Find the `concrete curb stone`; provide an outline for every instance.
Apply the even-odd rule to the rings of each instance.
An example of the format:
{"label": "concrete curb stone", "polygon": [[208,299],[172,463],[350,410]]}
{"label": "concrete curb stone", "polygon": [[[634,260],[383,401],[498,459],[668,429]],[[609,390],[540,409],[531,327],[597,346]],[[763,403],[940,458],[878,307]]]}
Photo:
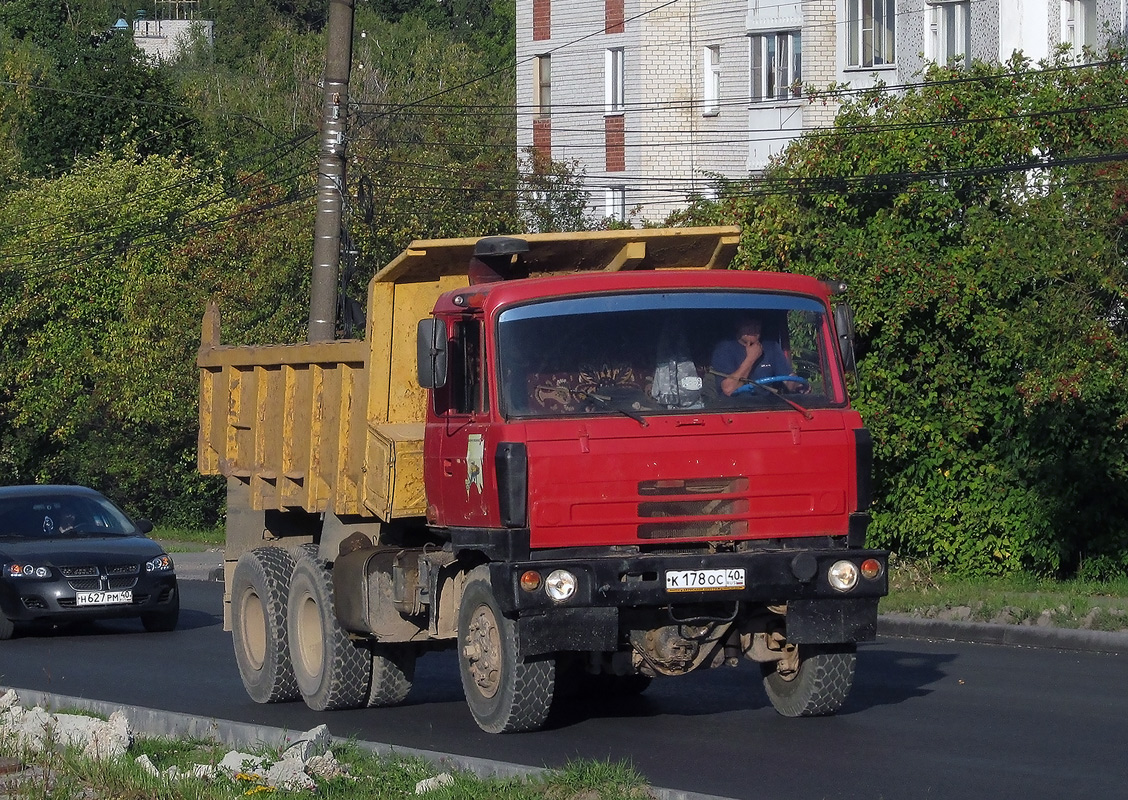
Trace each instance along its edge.
{"label": "concrete curb stone", "polygon": [[[108,716],[118,711],[124,712],[133,732],[150,736],[206,739],[233,748],[274,748],[283,750],[299,741],[304,732],[145,708],[14,687],[0,686],[0,694],[12,687],[23,703],[44,708],[79,708]],[[376,755],[421,758],[441,770],[457,770],[471,773],[481,778],[523,778],[543,774],[550,770],[512,763],[379,743],[333,737],[334,742],[348,742]],[[655,800],[730,800],[722,797],[651,786],[648,791]]]}
{"label": "concrete curb stone", "polygon": [[1039,626],[949,621],[914,617],[909,615],[889,614],[878,617],[878,636],[917,638],[1022,647],[1033,647],[1112,654],[1128,654],[1128,632],[1112,632]]}

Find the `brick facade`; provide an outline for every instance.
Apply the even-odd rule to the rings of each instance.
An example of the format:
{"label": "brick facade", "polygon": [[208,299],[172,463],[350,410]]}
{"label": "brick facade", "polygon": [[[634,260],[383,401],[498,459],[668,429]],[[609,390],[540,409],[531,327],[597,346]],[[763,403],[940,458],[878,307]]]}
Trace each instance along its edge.
{"label": "brick facade", "polygon": [[[644,4],[637,0],[554,0],[517,0],[517,59],[518,147],[534,146],[559,161],[575,161],[584,172],[594,215],[604,215],[610,197],[621,189],[641,211],[634,221],[659,221],[685,206],[690,197],[709,192],[713,174],[738,179],[760,171],[795,138],[807,131],[831,126],[839,108],[836,98],[792,97],[752,101],[749,35],[800,35],[803,90],[846,84],[857,90],[881,81],[891,86],[919,83],[930,9],[927,0],[896,0],[896,63],[863,68],[849,68],[845,49],[850,28],[845,0],[696,0],[692,3]],[[1026,53],[1045,52],[1060,38],[1060,0],[974,0],[970,4],[973,57],[997,63],[1014,40]],[[550,53],[552,60],[552,104],[562,114],[554,131],[543,120],[535,123],[533,57]],[[605,62],[608,49],[623,50],[623,114],[605,114]],[[1097,0],[1098,25],[1105,31],[1124,30],[1122,6],[1117,0]],[[720,91],[715,108],[705,109],[705,80],[712,68],[718,70]],[[555,14],[556,37],[549,22]]]}
{"label": "brick facade", "polygon": [[532,39],[535,41],[544,41],[551,38],[551,0],[532,0]]}
{"label": "brick facade", "polygon": [[605,168],[607,172],[621,172],[626,169],[625,148],[625,121],[623,115],[605,117]]}
{"label": "brick facade", "polygon": [[537,153],[546,158],[551,158],[552,154],[551,129],[551,120],[547,119],[533,119],[532,147]]}
{"label": "brick facade", "polygon": [[624,32],[624,21],[625,17],[624,0],[605,0],[605,18],[604,33],[609,34],[618,34]]}

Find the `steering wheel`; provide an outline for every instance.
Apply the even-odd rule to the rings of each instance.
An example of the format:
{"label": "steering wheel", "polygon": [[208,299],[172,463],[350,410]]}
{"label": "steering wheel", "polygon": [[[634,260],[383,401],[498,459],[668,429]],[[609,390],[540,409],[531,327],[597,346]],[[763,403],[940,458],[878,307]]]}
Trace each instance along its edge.
{"label": "steering wheel", "polygon": [[755,380],[751,383],[745,383],[733,392],[733,395],[745,394],[749,394],[755,391],[756,386],[787,382],[795,382],[806,386],[810,385],[808,380],[800,376],[794,375],[789,375],[785,376],[770,376]]}

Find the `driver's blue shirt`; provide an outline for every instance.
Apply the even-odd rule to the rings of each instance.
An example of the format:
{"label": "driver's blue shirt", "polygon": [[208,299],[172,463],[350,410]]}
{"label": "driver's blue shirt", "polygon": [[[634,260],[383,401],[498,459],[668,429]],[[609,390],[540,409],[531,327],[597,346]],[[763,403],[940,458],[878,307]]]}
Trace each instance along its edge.
{"label": "driver's blue shirt", "polygon": [[[785,376],[793,374],[792,366],[778,343],[773,341],[761,341],[763,353],[750,372],[748,379],[753,381],[774,376]],[[711,362],[712,368],[725,376],[732,375],[745,359],[745,348],[735,339],[720,341],[713,351]],[[725,377],[717,376],[718,392]]]}

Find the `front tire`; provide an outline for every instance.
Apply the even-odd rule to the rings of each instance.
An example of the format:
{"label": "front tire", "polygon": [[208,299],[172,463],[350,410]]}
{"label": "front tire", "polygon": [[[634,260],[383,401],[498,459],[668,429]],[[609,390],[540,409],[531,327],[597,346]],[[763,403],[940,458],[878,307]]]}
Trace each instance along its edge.
{"label": "front tire", "polygon": [[15,629],[15,623],[0,612],[0,641],[12,639]]}
{"label": "front tire", "polygon": [[287,608],[287,628],[294,674],[303,699],[311,709],[321,711],[364,707],[367,703],[372,669],[372,659],[364,643],[352,640],[337,619],[334,606],[334,592],[330,573],[325,562],[306,549],[300,549],[296,555]]}
{"label": "front tire", "polygon": [[289,552],[279,547],[261,547],[242,554],[237,563],[231,583],[231,608],[233,643],[239,672],[248,695],[257,703],[271,703],[295,700],[301,696],[294,674],[290,658],[286,620],[289,586],[295,562]]}
{"label": "front tire", "polygon": [[467,703],[478,726],[489,734],[539,730],[547,718],[553,699],[555,679],[555,661],[553,657],[518,659],[515,623],[500,612],[491,587],[488,568],[479,566],[468,575],[459,610],[458,641],[460,673]]}
{"label": "front tire", "polygon": [[777,668],[781,662],[766,662],[761,664],[764,687],[773,706],[782,716],[790,717],[826,716],[837,712],[844,703],[852,687],[856,664],[856,644],[850,643],[831,645],[799,645],[799,669],[791,675],[781,674]]}

